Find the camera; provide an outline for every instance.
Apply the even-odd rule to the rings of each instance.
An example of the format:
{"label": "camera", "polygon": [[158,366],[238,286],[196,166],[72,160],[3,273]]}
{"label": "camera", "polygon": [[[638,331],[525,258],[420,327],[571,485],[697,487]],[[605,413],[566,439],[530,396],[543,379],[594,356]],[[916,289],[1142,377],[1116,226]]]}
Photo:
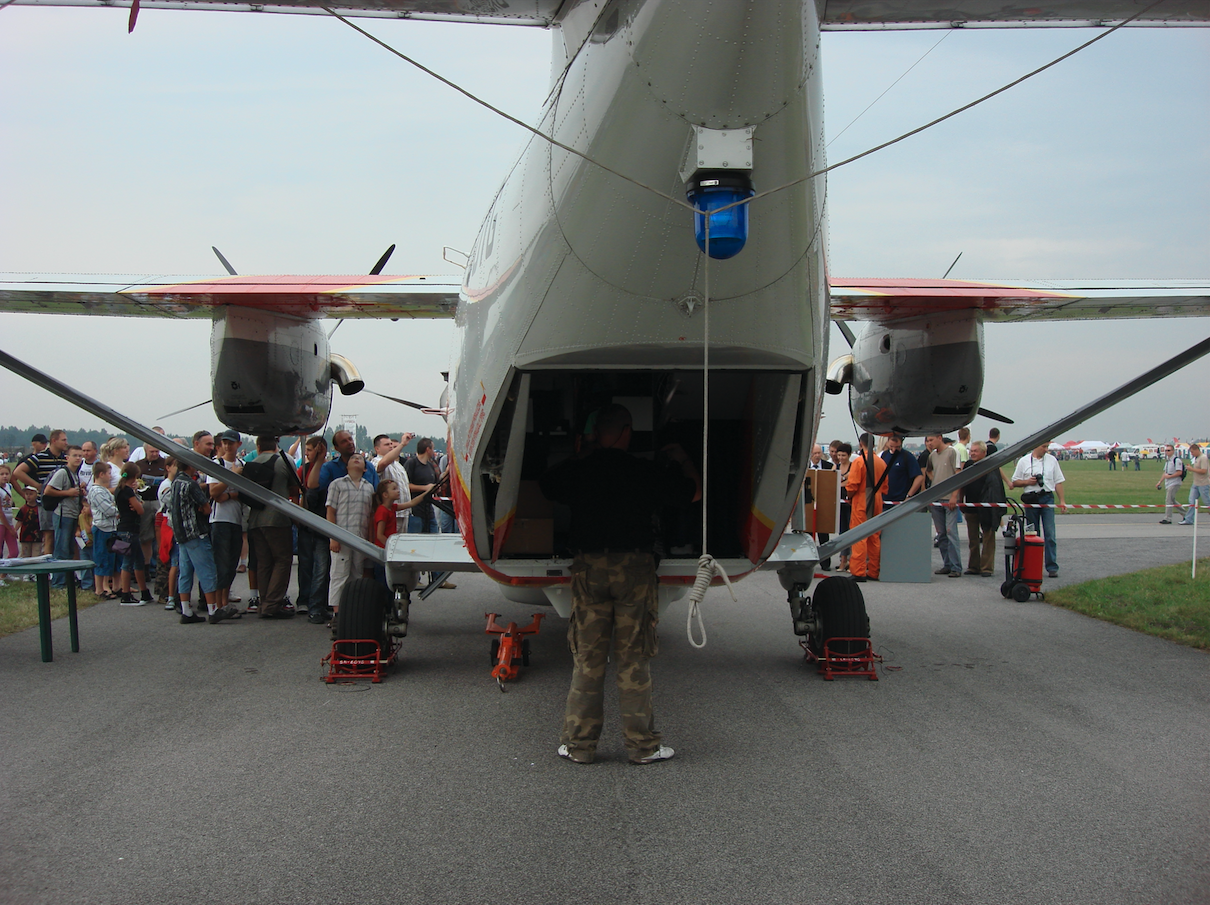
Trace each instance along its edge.
{"label": "camera", "polygon": [[1042,487],[1044,483],[1044,476],[1041,474],[1035,474],[1033,477],[1036,484],[1040,487]]}

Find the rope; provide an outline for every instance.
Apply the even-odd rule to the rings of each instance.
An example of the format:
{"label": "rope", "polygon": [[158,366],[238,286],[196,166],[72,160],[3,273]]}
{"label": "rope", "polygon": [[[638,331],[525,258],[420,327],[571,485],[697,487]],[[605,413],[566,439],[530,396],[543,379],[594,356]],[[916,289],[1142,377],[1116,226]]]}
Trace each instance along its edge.
{"label": "rope", "polygon": [[[705,648],[707,641],[706,631],[699,606],[715,575],[722,579],[731,595],[733,601],[737,601],[732,585],[724,569],[707,552],[700,557],[694,584],[688,595],[690,604],[686,627],[688,642],[697,649]],[[700,643],[694,638],[694,624],[696,620],[701,639]]]}

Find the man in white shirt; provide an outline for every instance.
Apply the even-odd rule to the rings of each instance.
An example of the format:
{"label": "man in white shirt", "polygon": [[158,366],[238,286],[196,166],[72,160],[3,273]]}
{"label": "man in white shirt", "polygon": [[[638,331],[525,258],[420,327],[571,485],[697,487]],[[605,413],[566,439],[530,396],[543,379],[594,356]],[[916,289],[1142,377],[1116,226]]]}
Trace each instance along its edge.
{"label": "man in white shirt", "polygon": [[[243,514],[238,492],[231,488],[218,477],[211,475],[205,479],[212,507],[210,517],[210,537],[217,576],[216,600],[220,609],[230,604],[241,602],[240,598],[230,596],[230,589],[236,574],[243,542]],[[219,448],[218,462],[226,468],[241,474],[243,467],[236,457],[242,441],[239,432],[227,430],[218,434]]]}
{"label": "man in white shirt", "polygon": [[[393,441],[386,434],[381,434],[374,438],[373,445],[375,456],[371,463],[378,474],[380,480],[388,478],[396,483],[400,492],[399,504],[406,503],[412,499],[407,474],[400,460],[401,453],[406,446],[416,436],[410,432],[405,432],[398,441]],[[406,531],[406,514],[400,521],[400,533]]]}
{"label": "man in white shirt", "polygon": [[1165,458],[1162,477],[1156,484],[1157,491],[1162,486],[1166,494],[1164,518],[1159,521],[1160,524],[1171,524],[1173,508],[1177,510],[1178,515],[1184,520],[1185,512],[1177,501],[1176,496],[1185,475],[1185,468],[1183,460],[1176,452],[1173,444],[1168,444],[1163,447]]}
{"label": "man in white shirt", "polygon": [[[147,455],[145,446],[141,446],[132,450],[129,461],[135,462],[139,462],[145,459]],[[151,429],[162,436],[166,436],[166,432],[164,428],[160,426],[155,426]]]}
{"label": "man in white shirt", "polygon": [[[1026,505],[1026,518],[1037,532],[1040,524],[1044,539],[1045,566],[1049,577],[1058,577],[1057,549],[1057,539],[1055,535],[1055,514],[1052,504],[1057,494],[1061,512],[1067,511],[1063,487],[1065,478],[1056,458],[1048,452],[1049,440],[1019,460],[1012,476],[1011,488],[1023,488],[1021,502]],[[1027,508],[1032,504],[1041,508]]]}

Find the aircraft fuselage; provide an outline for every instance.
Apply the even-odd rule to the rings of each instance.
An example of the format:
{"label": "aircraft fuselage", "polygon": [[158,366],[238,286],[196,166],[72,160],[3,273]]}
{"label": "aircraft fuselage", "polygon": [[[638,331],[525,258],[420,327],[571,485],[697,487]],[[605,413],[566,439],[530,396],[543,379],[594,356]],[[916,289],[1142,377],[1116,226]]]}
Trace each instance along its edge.
{"label": "aircraft fuselage", "polygon": [[[821,176],[751,203],[748,247],[729,260],[708,260],[695,245],[692,212],[536,137],[529,142],[493,202],[470,255],[457,317],[462,353],[450,382],[450,432],[457,515],[472,556],[489,575],[512,586],[566,584],[566,572],[549,566],[544,537],[510,545],[507,539],[533,506],[532,482],[545,468],[572,452],[587,415],[607,400],[632,406],[640,454],[679,441],[701,461],[704,307],[710,311],[710,503],[708,544],[732,575],[749,571],[771,553],[790,514],[819,417],[829,324],[825,263],[827,186]],[[573,9],[554,30],[554,83],[541,117],[540,130],[597,162],[674,198],[684,198],[701,132],[753,128],[748,174],[757,193],[803,177],[824,165],[818,21],[813,3],[794,0],[748,4],[692,0],[617,4],[598,20],[592,4]],[[685,521],[668,547],[693,548],[684,560],[694,564],[701,547],[701,512],[681,514]],[[684,583],[674,555],[662,566],[666,583]],[[560,514],[554,511],[552,555],[558,560]]]}

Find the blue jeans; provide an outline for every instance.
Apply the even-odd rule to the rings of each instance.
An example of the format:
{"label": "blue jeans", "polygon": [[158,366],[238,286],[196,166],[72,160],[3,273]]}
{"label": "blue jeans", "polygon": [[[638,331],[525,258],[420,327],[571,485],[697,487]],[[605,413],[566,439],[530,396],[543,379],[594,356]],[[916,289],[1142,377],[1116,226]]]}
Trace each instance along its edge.
{"label": "blue jeans", "polygon": [[1189,505],[1181,524],[1193,525],[1194,512],[1193,507],[1198,503],[1200,497],[1200,504],[1203,508],[1210,507],[1210,485],[1204,485],[1200,486],[1194,485],[1190,487],[1189,499],[1188,503]]}
{"label": "blue jeans", "polygon": [[[1040,509],[1026,509],[1026,518],[1028,523],[1033,526],[1036,531],[1040,530],[1044,537],[1044,547],[1045,567],[1048,572],[1058,572],[1057,551],[1057,540],[1055,534],[1055,510],[1050,507]],[[1044,504],[1052,504],[1054,500],[1054,493],[1042,492],[1037,502]]]}
{"label": "blue jeans", "polygon": [[[418,516],[409,514],[408,519],[408,533],[425,533],[423,520]],[[435,516],[429,523],[427,533],[431,533],[436,534],[440,533],[439,524]]]}
{"label": "blue jeans", "polygon": [[199,590],[199,600],[203,600],[206,592],[213,592],[217,590],[217,580],[213,554],[209,537],[202,537],[178,544],[179,571],[178,576],[178,596],[188,597],[191,593],[195,572],[198,578]]}
{"label": "blue jeans", "polygon": [[440,529],[440,533],[457,533],[458,529],[454,516],[434,507],[434,513],[437,518]]}
{"label": "blue jeans", "polygon": [[939,537],[939,550],[941,554],[943,565],[951,572],[962,572],[961,555],[958,538],[957,524],[958,510],[947,508],[943,506],[933,505],[931,509],[935,529]]}
{"label": "blue jeans", "polygon": [[[54,559],[61,560],[73,560],[81,558],[78,547],[75,542],[75,538],[78,522],[76,517],[66,517],[56,512],[54,516],[54,544],[53,551]],[[61,572],[50,575],[50,587],[65,588],[67,583],[67,574]]]}
{"label": "blue jeans", "polygon": [[330,564],[331,564],[330,542],[327,537],[303,529],[297,532],[298,579],[298,597],[295,603],[296,613],[307,612],[314,614],[323,614],[327,607]]}

